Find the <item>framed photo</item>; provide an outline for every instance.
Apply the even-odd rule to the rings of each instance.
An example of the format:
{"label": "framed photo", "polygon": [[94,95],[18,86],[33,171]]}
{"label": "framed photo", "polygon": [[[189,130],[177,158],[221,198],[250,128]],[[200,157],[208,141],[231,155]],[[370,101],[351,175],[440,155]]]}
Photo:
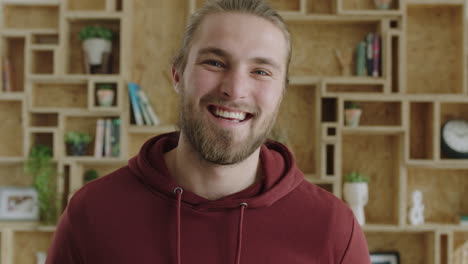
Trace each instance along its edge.
{"label": "framed photo", "polygon": [[33,188],[29,187],[0,187],[0,220],[39,220],[38,196],[38,192]]}
{"label": "framed photo", "polygon": [[400,264],[400,260],[399,253],[397,252],[376,252],[370,254],[371,262],[373,264]]}

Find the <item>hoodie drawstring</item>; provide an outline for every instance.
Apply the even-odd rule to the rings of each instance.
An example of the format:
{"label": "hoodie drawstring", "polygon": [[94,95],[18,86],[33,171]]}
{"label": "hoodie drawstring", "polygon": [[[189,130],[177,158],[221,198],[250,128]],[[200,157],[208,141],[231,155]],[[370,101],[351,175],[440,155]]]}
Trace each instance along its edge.
{"label": "hoodie drawstring", "polygon": [[[174,192],[177,196],[177,264],[181,264],[181,247],[180,243],[181,239],[181,233],[180,229],[181,223],[181,204],[183,189],[179,187],[174,188]],[[244,216],[245,208],[247,208],[248,204],[246,203],[240,203],[240,216],[239,221],[238,238],[236,258],[235,262],[236,264],[240,264],[240,260],[242,244],[242,236]]]}
{"label": "hoodie drawstring", "polygon": [[180,230],[181,220],[181,201],[183,190],[182,188],[178,187],[176,187],[173,192],[177,194],[177,264],[181,264],[181,249],[180,242],[181,234]]}
{"label": "hoodie drawstring", "polygon": [[240,264],[240,259],[242,243],[242,238],[243,224],[244,214],[245,208],[249,205],[246,203],[240,203],[240,213],[239,224],[238,237],[238,241],[236,259],[235,264]]}

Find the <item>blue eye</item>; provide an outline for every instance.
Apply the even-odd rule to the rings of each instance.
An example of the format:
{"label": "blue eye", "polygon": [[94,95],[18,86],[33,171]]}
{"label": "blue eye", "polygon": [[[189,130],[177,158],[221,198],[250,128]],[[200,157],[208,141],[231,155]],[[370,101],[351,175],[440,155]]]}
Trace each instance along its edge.
{"label": "blue eye", "polygon": [[208,60],[204,62],[206,63],[206,64],[217,67],[224,67],[224,63],[223,65],[221,62],[214,60]]}
{"label": "blue eye", "polygon": [[253,73],[264,76],[268,76],[268,73],[262,70],[255,70]]}

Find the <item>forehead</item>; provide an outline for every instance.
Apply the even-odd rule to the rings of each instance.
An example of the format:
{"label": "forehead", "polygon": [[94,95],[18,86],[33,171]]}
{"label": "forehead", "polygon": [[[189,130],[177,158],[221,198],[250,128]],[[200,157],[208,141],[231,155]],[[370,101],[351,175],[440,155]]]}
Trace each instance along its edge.
{"label": "forehead", "polygon": [[270,21],[255,15],[230,12],[219,13],[211,14],[204,18],[195,34],[190,53],[192,55],[196,54],[198,50],[210,47],[219,48],[226,51],[231,55],[239,58],[248,57],[265,57],[271,59],[275,59],[278,63],[285,64],[285,59],[287,56],[287,46],[285,37],[282,31]]}

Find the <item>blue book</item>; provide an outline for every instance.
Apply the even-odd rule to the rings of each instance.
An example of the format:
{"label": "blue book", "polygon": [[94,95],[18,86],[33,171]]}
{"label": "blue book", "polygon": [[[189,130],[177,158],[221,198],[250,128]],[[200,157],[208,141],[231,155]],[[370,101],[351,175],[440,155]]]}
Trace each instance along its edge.
{"label": "blue book", "polygon": [[135,122],[138,126],[142,126],[143,124],[143,120],[141,111],[141,107],[139,105],[139,100],[137,95],[137,91],[140,90],[140,86],[134,83],[130,82],[128,84],[129,95],[133,112],[133,114]]}

